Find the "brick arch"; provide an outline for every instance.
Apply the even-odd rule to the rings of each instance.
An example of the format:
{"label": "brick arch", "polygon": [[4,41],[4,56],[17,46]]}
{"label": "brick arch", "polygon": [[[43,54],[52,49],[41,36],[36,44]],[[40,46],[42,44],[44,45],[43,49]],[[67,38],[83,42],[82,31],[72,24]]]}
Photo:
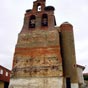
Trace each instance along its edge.
{"label": "brick arch", "polygon": [[31,15],[29,19],[29,28],[35,28],[35,24],[36,16],[35,15]]}
{"label": "brick arch", "polygon": [[42,14],[42,23],[41,21],[42,25],[43,26],[48,26],[48,15],[46,14]]}
{"label": "brick arch", "polygon": [[41,7],[42,9],[41,3],[37,3],[37,11],[41,11]]}

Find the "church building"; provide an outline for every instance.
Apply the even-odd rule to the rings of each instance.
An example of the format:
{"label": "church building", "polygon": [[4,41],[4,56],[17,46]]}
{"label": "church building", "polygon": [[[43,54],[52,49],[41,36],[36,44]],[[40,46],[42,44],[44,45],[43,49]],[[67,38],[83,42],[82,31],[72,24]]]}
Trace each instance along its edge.
{"label": "church building", "polygon": [[26,13],[25,13],[23,26],[21,32],[18,34],[18,38],[17,43],[15,49],[13,61],[13,68],[11,74],[10,83],[9,88],[79,88],[78,85],[77,67],[76,62],[75,49],[74,42],[73,27],[70,23],[66,22],[62,23],[60,26],[56,26],[56,21],[54,13],[55,8],[52,6],[46,6],[46,0],[35,0],[33,3],[33,8],[31,9],[26,10]]}

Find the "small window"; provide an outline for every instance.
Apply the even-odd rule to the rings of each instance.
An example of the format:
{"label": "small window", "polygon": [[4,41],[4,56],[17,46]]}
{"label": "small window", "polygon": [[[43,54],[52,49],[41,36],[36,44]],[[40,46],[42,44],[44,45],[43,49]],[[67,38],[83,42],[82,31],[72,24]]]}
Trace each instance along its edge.
{"label": "small window", "polygon": [[35,28],[35,19],[36,19],[35,15],[31,15],[33,16],[30,16],[29,23],[29,28]]}
{"label": "small window", "polygon": [[6,72],[6,76],[8,76],[8,72]]}
{"label": "small window", "polygon": [[41,11],[41,6],[38,6],[38,11]]}
{"label": "small window", "polygon": [[41,4],[39,2],[37,6],[37,11],[41,11]]}
{"label": "small window", "polygon": [[1,68],[0,73],[1,74],[3,74],[3,70]]}
{"label": "small window", "polygon": [[47,14],[43,14],[42,17],[42,26],[48,26],[48,18]]}

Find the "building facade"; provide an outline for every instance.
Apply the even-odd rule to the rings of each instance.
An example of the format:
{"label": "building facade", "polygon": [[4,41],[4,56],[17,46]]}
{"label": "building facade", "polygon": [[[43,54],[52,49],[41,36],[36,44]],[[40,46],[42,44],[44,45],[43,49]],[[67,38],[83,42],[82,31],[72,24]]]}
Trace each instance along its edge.
{"label": "building facade", "polygon": [[85,68],[84,66],[78,65],[77,66],[78,78],[79,88],[86,88],[85,85],[83,74],[83,72]]}
{"label": "building facade", "polygon": [[65,22],[58,27],[56,25],[56,21],[54,13],[55,8],[52,6],[46,6],[46,0],[37,0],[33,2],[33,8],[26,11],[24,18],[24,22],[23,27],[21,31],[18,36],[18,40],[16,46],[14,55],[13,66],[9,88],[78,88],[78,81],[77,70],[75,54],[74,40],[73,31],[73,27],[70,23],[66,22]]}
{"label": "building facade", "polygon": [[0,65],[0,88],[8,88],[9,83],[10,79],[10,73],[11,71]]}
{"label": "building facade", "polygon": [[88,73],[84,73],[83,75],[85,84],[85,88],[88,88]]}

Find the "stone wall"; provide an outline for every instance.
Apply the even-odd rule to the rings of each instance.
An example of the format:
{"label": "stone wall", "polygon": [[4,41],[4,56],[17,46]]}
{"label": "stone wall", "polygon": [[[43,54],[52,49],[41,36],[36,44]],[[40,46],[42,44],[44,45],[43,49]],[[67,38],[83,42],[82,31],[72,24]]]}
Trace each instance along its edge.
{"label": "stone wall", "polygon": [[49,77],[45,78],[47,77],[43,78],[25,78],[15,79],[11,79],[10,85],[9,88],[63,88],[63,78],[61,77],[50,77],[52,78]]}
{"label": "stone wall", "polygon": [[23,33],[19,34],[18,39],[18,40],[15,51],[13,65],[12,77],[50,77],[63,76],[62,64],[62,60],[60,50],[59,35],[58,31],[54,29],[55,30],[37,30],[31,31],[28,33]]}

